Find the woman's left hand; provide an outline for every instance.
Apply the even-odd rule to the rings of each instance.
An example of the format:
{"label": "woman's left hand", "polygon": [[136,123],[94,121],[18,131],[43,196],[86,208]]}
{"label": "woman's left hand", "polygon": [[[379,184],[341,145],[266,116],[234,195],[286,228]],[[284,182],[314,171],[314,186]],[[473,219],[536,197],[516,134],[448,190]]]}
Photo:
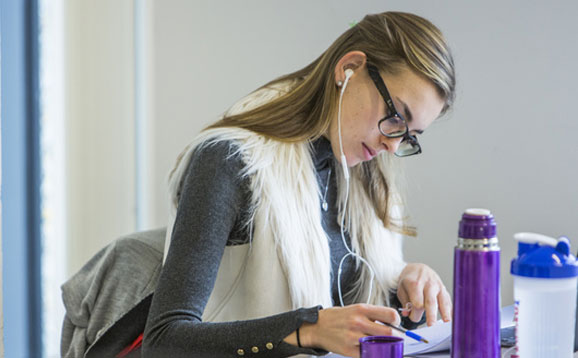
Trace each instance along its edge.
{"label": "woman's left hand", "polygon": [[427,265],[418,263],[411,263],[406,265],[400,275],[398,284],[397,295],[403,307],[406,307],[408,303],[411,303],[411,312],[402,311],[402,316],[409,316],[413,322],[419,322],[425,310],[427,326],[432,326],[436,321],[438,307],[442,318],[446,322],[450,321],[452,314],[452,306],[451,297],[437,273]]}

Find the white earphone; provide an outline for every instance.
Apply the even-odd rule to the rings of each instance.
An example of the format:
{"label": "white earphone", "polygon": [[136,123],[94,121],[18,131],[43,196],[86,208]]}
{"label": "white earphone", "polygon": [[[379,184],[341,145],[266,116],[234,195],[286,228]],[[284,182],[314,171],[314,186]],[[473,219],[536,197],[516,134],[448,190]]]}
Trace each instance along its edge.
{"label": "white earphone", "polygon": [[353,74],[355,72],[351,69],[346,69],[345,72],[346,79],[350,78]]}
{"label": "white earphone", "polygon": [[341,107],[343,95],[350,79],[355,72],[351,69],[345,69],[345,80],[342,85],[340,94],[338,110],[338,131],[340,148],[341,156],[341,163],[346,181],[349,182],[349,173],[346,158],[343,149],[341,130]]}
{"label": "white earphone", "polygon": [[371,274],[369,293],[367,299],[367,303],[370,303],[375,274],[373,269],[369,263],[362,257],[352,251],[346,243],[344,229],[344,225],[345,211],[346,213],[349,194],[349,173],[346,158],[343,149],[341,130],[341,114],[342,98],[348,83],[354,72],[352,69],[345,69],[345,79],[341,88],[338,109],[338,132],[341,157],[341,164],[343,169],[344,177],[346,181],[346,190],[345,203],[343,208],[343,212],[340,223],[341,235],[343,243],[348,252],[341,260],[339,265],[337,281],[338,285],[338,292],[341,306],[344,306],[343,297],[341,287],[341,281],[340,277],[342,272],[342,266],[346,258],[350,256],[357,257],[362,263],[366,264]]}

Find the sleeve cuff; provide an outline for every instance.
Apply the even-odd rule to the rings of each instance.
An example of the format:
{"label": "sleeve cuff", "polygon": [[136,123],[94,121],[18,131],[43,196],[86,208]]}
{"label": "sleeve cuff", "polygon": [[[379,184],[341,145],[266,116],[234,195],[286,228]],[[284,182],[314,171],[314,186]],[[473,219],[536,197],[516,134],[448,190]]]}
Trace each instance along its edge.
{"label": "sleeve cuff", "polygon": [[[286,334],[289,334],[294,331],[301,326],[304,322],[311,323],[317,323],[319,310],[323,309],[321,305],[309,308],[302,308],[297,310],[295,325],[291,327],[289,332]],[[316,348],[301,348],[285,342],[282,339],[278,346],[278,352],[284,355],[295,355],[300,354],[313,355],[318,356],[328,354],[329,352],[325,350]]]}

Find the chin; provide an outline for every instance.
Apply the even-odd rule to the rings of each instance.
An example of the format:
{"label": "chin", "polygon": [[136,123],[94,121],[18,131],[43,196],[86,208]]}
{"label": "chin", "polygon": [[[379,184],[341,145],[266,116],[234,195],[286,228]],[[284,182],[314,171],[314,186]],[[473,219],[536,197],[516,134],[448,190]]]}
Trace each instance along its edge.
{"label": "chin", "polygon": [[351,168],[355,167],[361,163],[363,161],[356,158],[355,159],[349,160],[347,160],[347,165],[350,169]]}

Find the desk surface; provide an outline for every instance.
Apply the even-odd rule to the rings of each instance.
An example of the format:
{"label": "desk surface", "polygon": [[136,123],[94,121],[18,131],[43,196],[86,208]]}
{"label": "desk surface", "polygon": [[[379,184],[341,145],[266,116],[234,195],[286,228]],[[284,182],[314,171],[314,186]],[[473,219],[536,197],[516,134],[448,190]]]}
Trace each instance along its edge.
{"label": "desk surface", "polygon": [[[450,354],[446,352],[447,353],[434,353],[424,354],[416,356],[415,357],[427,357],[446,358],[450,358]],[[514,352],[514,350],[509,351],[508,352],[509,348],[502,348],[502,358],[510,358]],[[574,354],[574,358],[578,358],[578,352],[577,352],[575,353]],[[415,356],[405,356],[408,357],[413,357]]]}
{"label": "desk surface", "polygon": [[[415,356],[418,357],[424,357],[449,358],[450,354],[446,352],[447,353],[434,353],[421,355]],[[502,348],[502,358],[510,358],[512,353],[513,353],[513,350],[512,350],[508,352],[509,348]],[[578,358],[578,352],[575,352],[573,356],[574,358]],[[406,356],[409,357],[414,357],[412,356]]]}
{"label": "desk surface", "polygon": [[[447,352],[443,353],[432,353],[413,356],[404,356],[407,357],[427,357],[446,358],[450,358],[450,354]],[[500,358],[510,358],[512,353],[513,353],[513,350],[512,350],[508,352],[509,348],[502,348],[502,357]],[[330,354],[324,357],[333,358],[343,358],[343,356],[338,355],[334,354]],[[573,356],[574,358],[578,358],[578,352],[576,352]]]}

